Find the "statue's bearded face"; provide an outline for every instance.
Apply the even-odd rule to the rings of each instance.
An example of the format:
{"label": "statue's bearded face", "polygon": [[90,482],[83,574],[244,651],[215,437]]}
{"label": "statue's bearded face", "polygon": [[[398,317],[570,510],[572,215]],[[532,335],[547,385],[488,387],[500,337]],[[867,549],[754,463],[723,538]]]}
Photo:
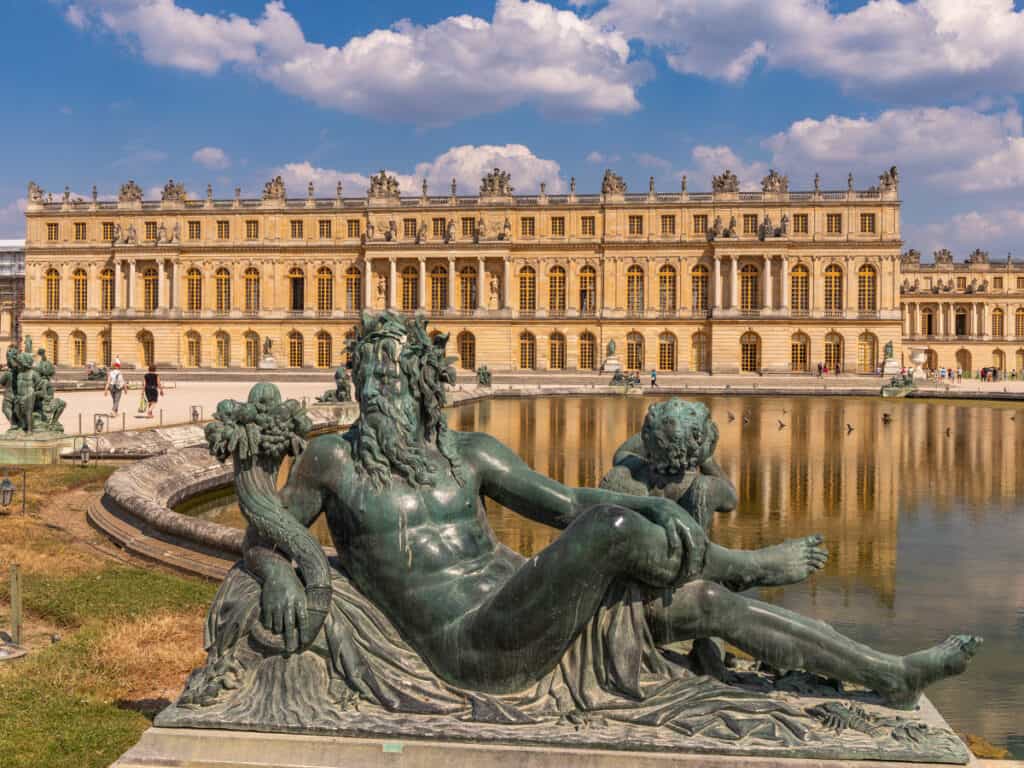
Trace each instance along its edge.
{"label": "statue's bearded face", "polygon": [[366,350],[357,373],[357,390],[362,417],[377,426],[397,429],[414,434],[419,424],[418,406],[407,376],[400,363],[400,358],[404,339],[385,338]]}
{"label": "statue's bearded face", "polygon": [[711,420],[707,407],[700,403],[671,399],[651,406],[645,418],[641,434],[648,458],[657,470],[663,474],[676,475],[697,468],[712,456],[717,444],[718,434],[717,428]]}

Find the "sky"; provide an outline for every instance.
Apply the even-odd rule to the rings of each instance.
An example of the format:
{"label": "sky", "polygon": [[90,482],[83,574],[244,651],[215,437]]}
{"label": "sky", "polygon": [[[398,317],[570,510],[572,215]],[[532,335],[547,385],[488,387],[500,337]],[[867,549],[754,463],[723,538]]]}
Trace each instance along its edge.
{"label": "sky", "polygon": [[645,191],[652,175],[658,190],[676,191],[685,173],[690,191],[709,191],[712,176],[731,168],[746,189],[755,189],[771,167],[789,176],[791,189],[809,189],[817,172],[825,189],[845,189],[849,172],[860,189],[878,183],[878,175],[894,164],[900,169],[904,241],[926,255],[945,246],[961,259],[976,248],[1024,259],[1024,0],[551,0],[442,0],[369,3],[339,0],[0,0],[5,29],[0,34],[0,98],[7,106],[0,121],[0,238],[20,238],[29,179],[50,191],[114,198],[121,183],[134,179],[153,198],[171,177],[200,198],[211,183],[216,196],[258,196],[267,180],[280,173],[292,196],[302,196],[311,180],[320,196],[333,196],[339,180],[348,196],[364,195],[369,175],[383,168],[398,176],[403,193],[417,194],[424,177],[432,194],[446,194],[453,177],[461,194],[475,194],[482,175],[495,165],[510,172],[517,193],[566,191],[573,176],[581,193],[598,191],[605,167],[622,175],[632,190]]}

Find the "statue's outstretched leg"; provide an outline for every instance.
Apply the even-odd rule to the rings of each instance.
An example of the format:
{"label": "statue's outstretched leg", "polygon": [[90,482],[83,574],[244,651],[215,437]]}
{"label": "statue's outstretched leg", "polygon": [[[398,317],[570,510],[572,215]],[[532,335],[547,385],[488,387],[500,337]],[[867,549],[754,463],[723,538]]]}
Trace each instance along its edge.
{"label": "statue's outstretched leg", "polygon": [[842,635],[827,623],[802,616],[789,610],[733,593],[718,584],[701,580],[688,583],[674,592],[670,599],[659,600],[649,605],[648,616],[656,640],[661,643],[697,637],[718,636],[757,658],[779,668],[798,669],[858,684],[875,690],[893,706],[906,707],[914,705],[924,687],[939,680],[963,672],[982,639],[969,635],[954,635],[935,647],[902,657],[878,651]]}

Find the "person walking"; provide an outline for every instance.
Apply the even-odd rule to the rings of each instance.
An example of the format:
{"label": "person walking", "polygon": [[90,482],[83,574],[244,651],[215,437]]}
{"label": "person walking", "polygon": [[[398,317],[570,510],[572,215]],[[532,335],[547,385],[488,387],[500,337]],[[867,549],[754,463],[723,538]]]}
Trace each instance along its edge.
{"label": "person walking", "polygon": [[155,365],[150,365],[147,372],[144,376],[144,393],[148,408],[145,418],[153,418],[153,407],[158,401],[158,397],[162,397],[164,393]]}
{"label": "person walking", "polygon": [[108,373],[104,389],[104,394],[109,394],[112,400],[112,409],[111,416],[115,417],[118,413],[120,401],[123,393],[127,388],[127,383],[121,371],[120,365],[120,361],[115,361]]}
{"label": "person walking", "polygon": [[650,374],[651,388],[657,387],[657,374],[656,370],[652,368]]}

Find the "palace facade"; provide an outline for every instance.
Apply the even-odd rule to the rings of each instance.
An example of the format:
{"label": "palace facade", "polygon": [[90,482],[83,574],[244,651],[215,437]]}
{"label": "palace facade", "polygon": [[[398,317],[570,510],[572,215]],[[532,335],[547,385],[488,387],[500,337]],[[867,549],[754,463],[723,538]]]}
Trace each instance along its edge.
{"label": "palace facade", "polygon": [[60,365],[80,366],[117,357],[127,366],[238,368],[258,366],[266,338],[280,367],[335,367],[364,307],[428,314],[432,328],[451,334],[449,349],[466,371],[485,364],[494,370],[599,370],[611,340],[623,365],[634,370],[733,372],[810,372],[819,362],[848,371],[875,371],[890,340],[899,359],[903,333],[899,178],[894,167],[868,189],[822,190],[790,191],[788,178],[771,171],[756,192],[740,191],[739,179],[728,171],[714,178],[711,192],[688,192],[686,178],[676,192],[628,193],[622,178],[607,170],[599,194],[577,194],[574,179],[568,194],[515,195],[507,173],[494,169],[473,196],[448,195],[400,195],[396,180],[381,171],[364,197],[316,198],[311,185],[305,197],[288,197],[280,177],[267,183],[260,199],[215,199],[210,188],[197,200],[169,181],[159,201],[147,201],[134,181],[123,185],[116,202],[50,196],[31,183],[26,214],[26,304],[21,327]]}

